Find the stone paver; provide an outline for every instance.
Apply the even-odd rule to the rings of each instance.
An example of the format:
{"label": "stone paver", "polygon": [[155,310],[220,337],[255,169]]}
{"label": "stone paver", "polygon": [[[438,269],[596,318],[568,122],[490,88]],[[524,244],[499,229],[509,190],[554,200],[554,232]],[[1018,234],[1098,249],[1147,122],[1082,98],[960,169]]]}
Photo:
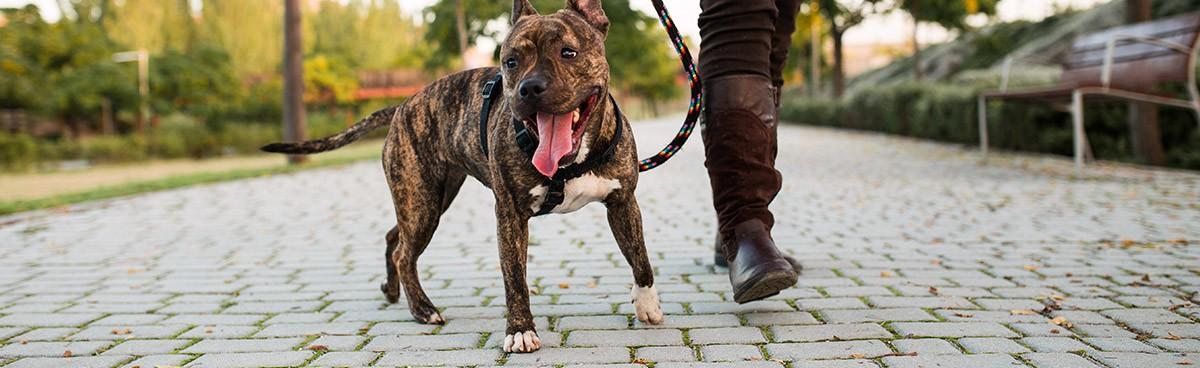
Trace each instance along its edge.
{"label": "stone paver", "polygon": [[636,350],[635,356],[648,362],[689,362],[696,361],[695,353],[692,349],[687,347],[659,346],[653,347],[643,347]]}
{"label": "stone paver", "polygon": [[[403,303],[387,305],[377,287],[383,279],[383,235],[395,220],[378,161],[195,187],[0,217],[0,367],[246,367],[267,366],[554,365],[696,367],[888,368],[925,367],[1119,368],[1200,365],[1200,230],[1200,174],[1096,164],[1078,180],[1068,160],[997,153],[983,166],[974,152],[960,147],[867,134],[782,125],[779,161],[785,187],[773,206],[778,221],[773,233],[781,248],[806,266],[797,286],[767,300],[743,305],[734,304],[726,273],[711,265],[713,217],[698,137],[671,163],[641,176],[638,189],[646,238],[667,323],[651,327],[631,318],[631,274],[606,225],[604,207],[595,203],[573,214],[532,220],[528,269],[534,322],[545,347],[534,354],[503,354],[504,295],[496,249],[492,194],[469,179],[419,262],[423,285],[448,322],[442,326],[416,324]],[[645,157],[673,134],[678,117],[633,126]]]}
{"label": "stone paver", "polygon": [[450,365],[462,366],[467,365],[485,365],[494,364],[496,360],[502,353],[494,349],[478,350],[471,350],[441,351],[398,351],[385,353],[375,365],[382,366],[417,366]]}

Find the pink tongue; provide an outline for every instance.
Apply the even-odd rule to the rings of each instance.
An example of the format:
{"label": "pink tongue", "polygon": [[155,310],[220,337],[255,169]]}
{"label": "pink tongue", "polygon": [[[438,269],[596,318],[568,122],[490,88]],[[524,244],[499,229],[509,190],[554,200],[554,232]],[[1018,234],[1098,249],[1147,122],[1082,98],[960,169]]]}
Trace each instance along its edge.
{"label": "pink tongue", "polygon": [[572,113],[558,115],[537,113],[537,123],[539,144],[533,156],[532,162],[539,172],[547,177],[552,177],[557,172],[559,161],[573,149]]}

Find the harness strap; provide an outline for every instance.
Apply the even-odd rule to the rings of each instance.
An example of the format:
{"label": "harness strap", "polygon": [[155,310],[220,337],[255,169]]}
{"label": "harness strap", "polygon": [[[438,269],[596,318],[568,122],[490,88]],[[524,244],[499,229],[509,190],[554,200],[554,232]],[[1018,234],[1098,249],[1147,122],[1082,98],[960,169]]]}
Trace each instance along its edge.
{"label": "harness strap", "polygon": [[482,151],[487,158],[489,154],[487,138],[488,132],[487,126],[490,116],[491,108],[498,95],[496,91],[497,86],[502,84],[503,74],[498,74],[492,79],[485,83],[482,94],[483,102],[480,115],[479,130],[479,140]]}

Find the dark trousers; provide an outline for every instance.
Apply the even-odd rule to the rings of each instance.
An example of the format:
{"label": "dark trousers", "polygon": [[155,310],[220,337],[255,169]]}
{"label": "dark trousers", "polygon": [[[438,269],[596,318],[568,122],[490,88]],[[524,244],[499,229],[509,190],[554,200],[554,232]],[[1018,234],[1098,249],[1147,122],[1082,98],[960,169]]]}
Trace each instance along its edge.
{"label": "dark trousers", "polygon": [[795,30],[795,19],[799,9],[800,0],[700,0],[702,11],[698,21],[702,40],[699,62],[699,70],[703,78],[716,78],[727,75],[756,74],[770,78],[776,87],[783,85],[782,72],[786,64],[792,34]]}
{"label": "dark trousers", "polygon": [[729,239],[734,226],[749,220],[761,220],[768,230],[774,225],[774,218],[768,208],[782,186],[782,177],[774,167],[777,150],[776,120],[779,88],[783,83],[783,73],[800,0],[701,0],[700,30],[702,39],[699,57],[699,69],[705,88],[704,138],[707,167],[714,194],[714,204],[722,237]]}

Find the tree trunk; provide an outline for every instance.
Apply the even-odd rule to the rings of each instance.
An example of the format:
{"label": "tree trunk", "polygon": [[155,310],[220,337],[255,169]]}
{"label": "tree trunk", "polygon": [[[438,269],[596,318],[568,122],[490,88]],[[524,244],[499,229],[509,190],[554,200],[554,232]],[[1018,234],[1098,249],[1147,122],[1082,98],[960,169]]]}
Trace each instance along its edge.
{"label": "tree trunk", "polygon": [[101,132],[105,135],[115,135],[115,127],[111,101],[105,97],[101,102],[101,115],[100,119],[101,123]]}
{"label": "tree trunk", "polygon": [[[301,10],[299,0],[285,0],[285,17],[284,70],[284,95],[283,124],[285,140],[291,142],[301,142],[306,139],[305,114],[303,98],[303,64],[301,29]],[[306,157],[301,155],[288,155],[288,161],[292,164],[298,164],[307,161]]]}
{"label": "tree trunk", "polygon": [[468,38],[466,25],[464,0],[456,0],[456,29],[461,60],[462,60],[462,68],[465,69],[469,66],[467,64],[468,58],[467,54],[468,42]]}
{"label": "tree trunk", "polygon": [[918,37],[919,35],[918,28],[920,23],[917,19],[916,10],[915,4],[912,10],[913,22],[912,34],[913,54],[912,56],[914,80],[919,81],[923,79],[921,52],[921,48]]}
{"label": "tree trunk", "polygon": [[834,25],[831,29],[831,36],[833,40],[833,88],[833,95],[834,99],[840,99],[844,93],[845,87],[843,44],[843,30],[839,29]]}
{"label": "tree trunk", "polygon": [[[1131,134],[1130,138],[1136,159],[1142,163],[1152,165],[1162,165],[1165,161],[1165,155],[1161,140],[1157,105],[1143,102],[1130,102],[1128,106],[1129,125]],[[1126,23],[1136,23],[1151,20],[1151,0],[1126,0]]]}
{"label": "tree trunk", "polygon": [[821,77],[820,69],[822,49],[820,39],[820,28],[818,22],[810,19],[810,55],[809,90],[810,96],[817,96],[820,92],[820,85]]}

